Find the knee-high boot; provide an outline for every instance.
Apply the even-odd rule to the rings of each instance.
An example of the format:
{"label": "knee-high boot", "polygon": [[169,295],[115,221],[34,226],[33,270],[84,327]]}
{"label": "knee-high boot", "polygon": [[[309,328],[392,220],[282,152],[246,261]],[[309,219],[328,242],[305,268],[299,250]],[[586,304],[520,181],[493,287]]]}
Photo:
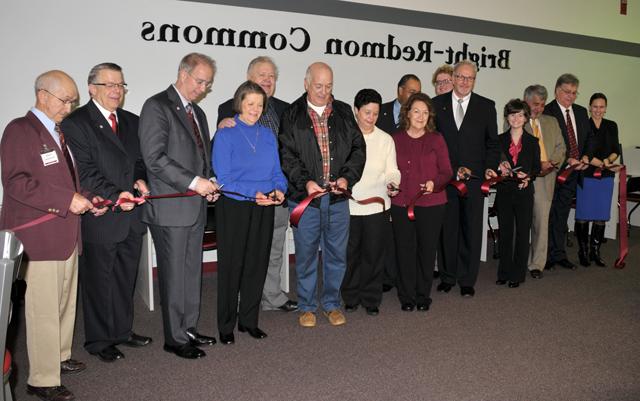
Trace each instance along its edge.
{"label": "knee-high boot", "polygon": [[585,267],[590,266],[589,257],[589,223],[581,221],[582,222],[576,221],[575,226],[576,235],[578,240],[579,248],[578,255],[580,264]]}
{"label": "knee-high boot", "polygon": [[589,253],[590,260],[594,262],[597,266],[604,267],[606,266],[600,255],[600,249],[604,235],[605,226],[594,223],[592,226],[590,244],[590,255]]}

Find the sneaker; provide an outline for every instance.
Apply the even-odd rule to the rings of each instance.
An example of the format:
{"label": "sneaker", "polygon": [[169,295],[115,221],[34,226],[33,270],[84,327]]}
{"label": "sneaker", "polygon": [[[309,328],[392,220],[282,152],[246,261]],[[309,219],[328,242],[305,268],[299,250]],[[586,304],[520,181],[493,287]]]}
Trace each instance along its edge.
{"label": "sneaker", "polygon": [[328,320],[331,325],[336,326],[342,325],[346,323],[346,319],[342,312],[339,309],[335,309],[324,313]]}
{"label": "sneaker", "polygon": [[316,323],[316,317],[314,313],[312,312],[304,312],[300,315],[299,320],[299,322],[300,326],[305,327],[315,327]]}

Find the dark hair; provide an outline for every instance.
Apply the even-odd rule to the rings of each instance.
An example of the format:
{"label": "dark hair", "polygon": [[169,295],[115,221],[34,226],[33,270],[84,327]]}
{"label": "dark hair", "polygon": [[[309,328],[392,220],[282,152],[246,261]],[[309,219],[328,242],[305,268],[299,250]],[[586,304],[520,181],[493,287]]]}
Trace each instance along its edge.
{"label": "dark hair", "polygon": [[601,93],[597,92],[599,93],[594,93],[590,98],[589,105],[591,105],[595,99],[603,99],[605,102],[605,106],[607,105],[608,101],[606,96],[602,93]]}
{"label": "dark hair", "polygon": [[378,92],[373,89],[361,89],[356,95],[354,101],[354,105],[356,109],[360,109],[363,106],[371,103],[375,103],[380,106],[382,102],[381,96]]}
{"label": "dark hair", "polygon": [[244,81],[237,89],[234,95],[233,100],[233,110],[238,114],[242,112],[242,102],[248,94],[253,94],[253,93],[261,95],[263,98],[263,114],[267,107],[267,96],[264,90],[257,84],[251,81]]}
{"label": "dark hair", "polygon": [[397,86],[398,88],[402,87],[406,84],[408,80],[414,80],[420,83],[421,82],[419,78],[416,75],[412,74],[404,74],[399,81]]}
{"label": "dark hair", "polygon": [[522,112],[520,111],[524,112],[525,118],[528,120],[531,114],[529,106],[525,101],[518,99],[512,99],[505,105],[504,110],[504,115],[505,119],[508,115]]}
{"label": "dark hair", "polygon": [[409,115],[409,111],[412,107],[414,103],[419,101],[425,103],[429,111],[429,118],[427,122],[426,129],[427,132],[434,131],[435,129],[435,110],[432,102],[430,97],[426,94],[421,92],[419,92],[410,96],[407,101],[401,108],[399,119],[401,129],[406,130],[410,127]]}
{"label": "dark hair", "polygon": [[122,68],[118,65],[114,63],[109,62],[105,62],[97,65],[92,68],[89,73],[87,83],[92,84],[96,83],[96,79],[99,72],[103,70],[109,70],[113,71],[122,72]]}
{"label": "dark hair", "polygon": [[570,73],[565,73],[558,77],[557,81],[556,82],[555,89],[556,89],[565,84],[567,84],[575,86],[579,86],[579,79],[574,75]]}

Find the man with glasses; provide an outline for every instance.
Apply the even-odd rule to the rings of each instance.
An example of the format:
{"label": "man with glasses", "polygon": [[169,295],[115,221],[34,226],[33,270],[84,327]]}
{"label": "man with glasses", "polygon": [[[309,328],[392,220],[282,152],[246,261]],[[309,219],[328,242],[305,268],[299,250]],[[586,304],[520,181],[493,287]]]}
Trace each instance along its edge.
{"label": "man with glasses", "polygon": [[[65,72],[53,70],[42,74],[35,81],[36,104],[25,116],[13,120],[5,129],[0,146],[3,193],[0,228],[14,230],[23,244],[27,261],[25,279],[27,283],[25,298],[25,314],[29,368],[26,391],[45,400],[74,400],[74,396],[61,382],[61,374],[79,373],[86,368],[84,363],[71,359],[71,351],[76,313],[77,277],[77,256],[83,251],[80,236],[80,215],[90,211],[95,216],[106,212],[107,208],[97,209],[91,203],[103,200],[98,197],[88,200],[89,193],[81,189],[76,168],[76,155],[69,151],[59,123],[68,115],[78,98],[76,84]],[[29,227],[17,228],[46,216],[55,216],[52,220]]]}
{"label": "man with glasses", "polygon": [[[421,81],[415,74],[404,74],[398,82],[397,87],[397,98],[380,106],[379,118],[377,119],[376,126],[390,135],[395,133],[399,128],[400,108],[404,105],[411,95],[421,92]],[[392,231],[390,230],[386,241],[385,266],[383,277],[383,291],[388,292],[396,285],[397,273],[395,245]]]}
{"label": "man with glasses", "polygon": [[447,293],[458,283],[462,297],[473,297],[475,293],[475,285],[478,273],[482,240],[483,196],[481,192],[481,184],[486,174],[494,175],[499,162],[499,144],[497,134],[496,110],[494,102],[473,92],[478,68],[472,61],[464,60],[455,64],[453,71],[453,91],[438,96],[433,99],[436,116],[437,131],[443,134],[447,144],[452,168],[458,179],[472,178],[465,182],[468,189],[467,197],[459,197],[455,189],[448,186],[447,191],[448,200],[442,234],[442,245],[443,267],[439,266],[441,283],[436,287],[439,292]]}
{"label": "man with glasses", "polygon": [[[263,310],[279,310],[287,312],[296,311],[298,307],[297,302],[290,300],[281,287],[281,271],[284,266],[283,258],[288,256],[283,254],[289,219],[289,211],[285,201],[282,205],[275,207],[273,236],[266,279],[264,285],[261,306]],[[247,79],[258,84],[265,92],[268,98],[267,105],[259,120],[260,124],[271,129],[277,138],[279,133],[280,119],[289,104],[273,96],[276,89],[276,82],[278,78],[278,70],[271,57],[260,56],[253,59],[249,64],[247,71]],[[218,109],[218,128],[235,126],[233,106],[233,98],[220,105]]]}
{"label": "man with glasses", "polygon": [[[141,220],[142,208],[134,208],[134,203],[124,203],[119,208],[125,213],[109,213],[99,220],[89,216],[82,216],[83,253],[79,260],[81,290],[85,331],[85,350],[105,362],[112,362],[125,357],[116,345],[139,347],[150,344],[151,338],[133,333],[133,298],[142,244],[142,236],[147,229]],[[138,135],[138,116],[122,109],[126,87],[121,67],[113,63],[101,63],[92,68],[88,75],[89,102],[72,113],[62,122],[61,126],[76,159],[81,185],[93,193],[115,202],[119,199],[132,199],[136,190],[139,196],[148,192],[145,168],[140,151]]]}
{"label": "man with glasses", "polygon": [[142,155],[147,169],[149,191],[155,195],[196,192],[197,196],[161,199],[146,203],[143,212],[143,221],[148,224],[155,244],[165,340],[164,350],[183,358],[192,359],[204,357],[205,353],[198,346],[215,344],[215,338],[199,334],[196,330],[200,309],[202,265],[202,243],[206,218],[207,201],[216,200],[217,185],[211,180],[210,139],[208,124],[204,111],[196,104],[210,90],[216,69],[215,62],[208,56],[198,53],[190,53],[181,60],[176,82],[165,90],[153,96],[146,101],[141,112],[139,132]]}
{"label": "man with glasses", "polygon": [[[572,166],[579,164],[582,156],[587,148],[592,133],[587,110],[583,107],[574,103],[578,95],[579,80],[574,74],[566,73],[557,78],[555,89],[555,100],[547,104],[544,109],[544,114],[557,118],[566,147],[566,165]],[[572,200],[575,196],[578,174],[572,173],[564,184],[556,184],[550,213],[547,261],[545,269],[553,269],[556,264],[571,270],[576,270],[576,265],[567,259],[566,249],[567,221],[571,207]],[[587,168],[588,166],[577,167],[578,170]]]}

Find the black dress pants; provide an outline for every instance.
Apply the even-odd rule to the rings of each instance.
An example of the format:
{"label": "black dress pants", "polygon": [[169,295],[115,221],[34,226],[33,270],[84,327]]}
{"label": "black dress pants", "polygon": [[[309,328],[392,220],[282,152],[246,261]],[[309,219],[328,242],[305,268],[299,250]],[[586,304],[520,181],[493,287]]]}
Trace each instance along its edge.
{"label": "black dress pants", "polygon": [[[497,276],[498,280],[506,280],[519,283],[525,281],[529,252],[529,235],[531,227],[533,214],[533,185],[519,191],[516,185],[509,183],[499,185],[497,190],[496,199],[500,238],[499,239],[499,247],[500,257]],[[515,239],[514,236],[514,226],[515,228]]]}
{"label": "black dress pants", "polygon": [[[228,334],[233,332],[236,322],[248,328],[257,328],[261,298],[268,267],[274,222],[274,206],[260,206],[253,202],[236,200],[222,196],[216,204],[216,214],[218,245],[218,314],[217,318],[219,333]],[[240,297],[240,303],[238,312],[238,293]]]}
{"label": "black dress pants", "polygon": [[385,263],[385,250],[388,239],[388,234],[391,228],[387,211],[370,215],[350,215],[350,228],[347,252],[347,267],[341,288],[341,294],[345,305],[356,305],[360,304],[366,307],[377,307],[381,304],[383,271]]}
{"label": "black dress pants", "polygon": [[444,216],[445,205],[426,207],[415,206],[415,221],[410,221],[407,214],[407,208],[398,206],[392,205],[391,210],[393,231],[395,236],[396,255],[398,270],[398,296],[401,303],[420,304],[430,304],[430,298],[438,240]]}

